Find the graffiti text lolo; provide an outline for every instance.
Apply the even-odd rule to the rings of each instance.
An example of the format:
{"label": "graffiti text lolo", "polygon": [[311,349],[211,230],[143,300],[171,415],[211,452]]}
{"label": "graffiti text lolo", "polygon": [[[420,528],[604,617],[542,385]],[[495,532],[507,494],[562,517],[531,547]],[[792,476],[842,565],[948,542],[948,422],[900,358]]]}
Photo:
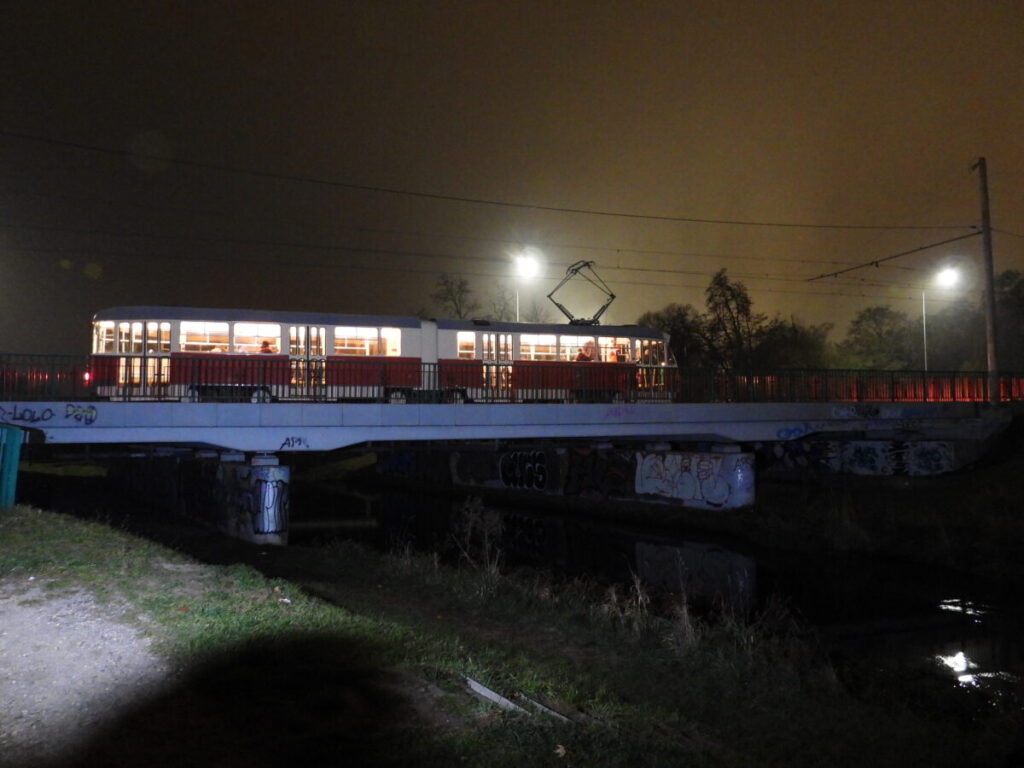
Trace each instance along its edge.
{"label": "graffiti text lolo", "polygon": [[34,424],[48,422],[54,418],[54,411],[49,407],[38,410],[32,408],[20,406],[13,404],[9,407],[0,406],[0,420],[30,424]]}

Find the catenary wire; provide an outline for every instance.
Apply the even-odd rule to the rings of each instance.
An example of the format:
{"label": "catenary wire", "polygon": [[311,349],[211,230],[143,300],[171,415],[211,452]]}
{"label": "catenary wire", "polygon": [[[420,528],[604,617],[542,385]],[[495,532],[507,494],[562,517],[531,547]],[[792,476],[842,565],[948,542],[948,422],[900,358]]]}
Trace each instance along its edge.
{"label": "catenary wire", "polygon": [[151,153],[144,153],[0,129],[0,136],[15,139],[123,157],[152,160],[187,167],[275,180],[293,182],[358,191],[370,192],[477,205],[595,216],[709,225],[779,228],[862,230],[947,230],[969,228],[973,225],[949,225],[837,224],[816,224],[804,222],[781,222],[675,216],[520,203],[465,196],[452,195],[346,182],[331,179],[268,171],[216,163],[173,158]]}

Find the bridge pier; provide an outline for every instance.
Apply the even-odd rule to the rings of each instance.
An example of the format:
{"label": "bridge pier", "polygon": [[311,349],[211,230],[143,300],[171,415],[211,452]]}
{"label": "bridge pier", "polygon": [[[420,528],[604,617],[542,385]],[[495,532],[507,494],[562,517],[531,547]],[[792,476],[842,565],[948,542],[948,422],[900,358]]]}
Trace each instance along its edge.
{"label": "bridge pier", "polygon": [[220,455],[214,479],[215,526],[229,535],[252,543],[264,545],[286,545],[288,540],[290,467],[280,465],[277,456],[269,454],[256,454],[247,461],[243,454],[227,453]]}

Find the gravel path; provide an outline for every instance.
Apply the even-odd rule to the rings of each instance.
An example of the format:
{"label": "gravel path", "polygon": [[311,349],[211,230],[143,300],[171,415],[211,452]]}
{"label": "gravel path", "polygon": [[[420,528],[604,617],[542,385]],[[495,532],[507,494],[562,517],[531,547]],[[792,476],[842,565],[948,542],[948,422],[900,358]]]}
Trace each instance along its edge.
{"label": "gravel path", "polygon": [[149,696],[171,677],[168,664],[149,649],[150,642],[125,621],[125,606],[97,602],[91,595],[83,592],[53,594],[30,578],[0,578],[0,766],[29,766],[66,753],[119,715],[144,692]]}

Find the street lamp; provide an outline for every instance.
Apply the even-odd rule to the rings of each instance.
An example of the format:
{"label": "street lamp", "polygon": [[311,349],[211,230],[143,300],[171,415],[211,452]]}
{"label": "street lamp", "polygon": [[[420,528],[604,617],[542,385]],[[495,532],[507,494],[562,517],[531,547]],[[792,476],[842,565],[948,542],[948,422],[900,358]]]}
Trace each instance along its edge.
{"label": "street lamp", "polygon": [[[955,269],[950,267],[944,269],[937,273],[934,279],[935,284],[941,288],[952,288],[959,280],[959,272]],[[924,371],[928,372],[927,320],[926,307],[926,290],[922,288],[922,319],[923,351]]]}
{"label": "street lamp", "polygon": [[[539,272],[540,264],[538,260],[530,249],[514,256],[516,272],[517,276],[521,279],[530,279],[536,277]],[[517,281],[515,289],[516,307],[516,322],[520,322],[520,308],[519,285]]]}

